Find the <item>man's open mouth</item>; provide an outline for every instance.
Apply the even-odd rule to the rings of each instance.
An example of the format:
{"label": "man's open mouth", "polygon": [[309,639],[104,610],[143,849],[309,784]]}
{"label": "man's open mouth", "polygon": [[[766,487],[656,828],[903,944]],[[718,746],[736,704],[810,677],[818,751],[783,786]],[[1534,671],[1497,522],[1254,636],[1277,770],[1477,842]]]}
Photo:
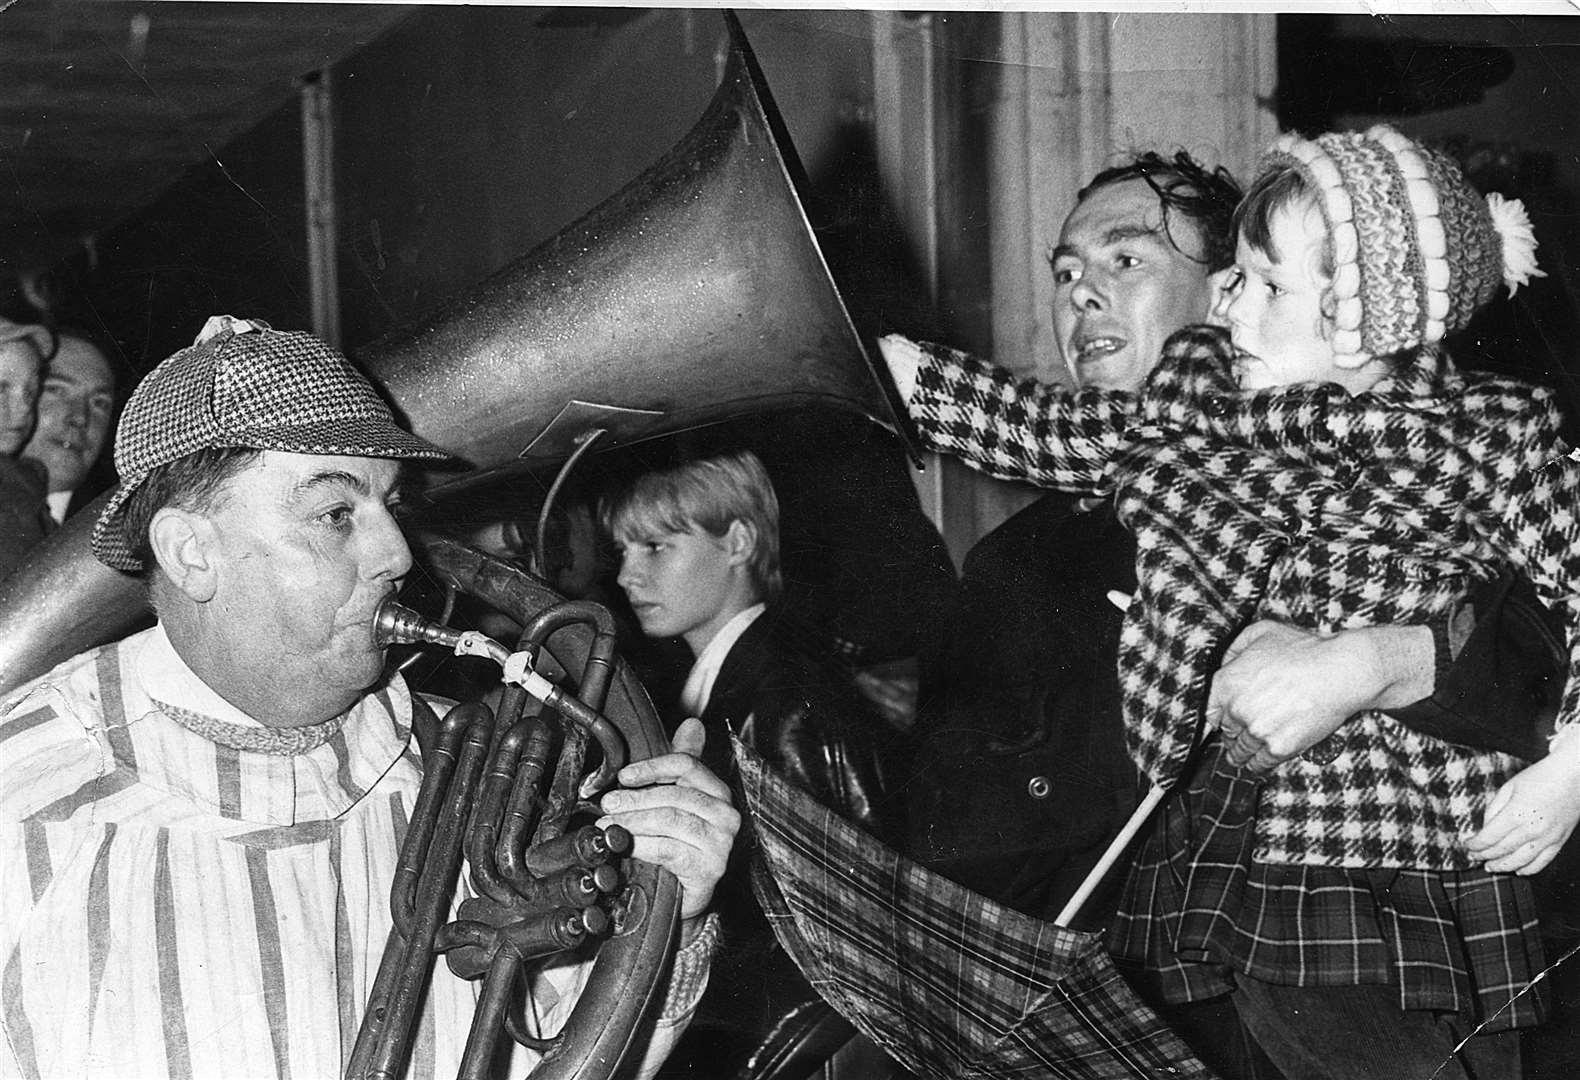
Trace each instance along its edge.
{"label": "man's open mouth", "polygon": [[1083,339],[1078,342],[1076,349],[1077,362],[1083,364],[1098,361],[1124,348],[1128,343],[1122,338],[1106,336]]}

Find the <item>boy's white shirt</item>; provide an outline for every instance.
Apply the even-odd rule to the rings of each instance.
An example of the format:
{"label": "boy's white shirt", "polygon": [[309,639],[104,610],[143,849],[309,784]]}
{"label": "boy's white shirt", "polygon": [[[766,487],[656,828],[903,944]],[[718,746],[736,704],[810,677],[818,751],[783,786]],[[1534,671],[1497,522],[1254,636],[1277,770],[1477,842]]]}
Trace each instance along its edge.
{"label": "boy's white shirt", "polygon": [[46,502],[50,513],[57,524],[63,524],[74,490],[51,492],[46,495]]}
{"label": "boy's white shirt", "polygon": [[738,639],[765,609],[765,604],[760,602],[741,611],[722,627],[706,645],[696,659],[689,674],[680,699],[686,717],[700,717],[710,700],[713,687],[725,658]]}

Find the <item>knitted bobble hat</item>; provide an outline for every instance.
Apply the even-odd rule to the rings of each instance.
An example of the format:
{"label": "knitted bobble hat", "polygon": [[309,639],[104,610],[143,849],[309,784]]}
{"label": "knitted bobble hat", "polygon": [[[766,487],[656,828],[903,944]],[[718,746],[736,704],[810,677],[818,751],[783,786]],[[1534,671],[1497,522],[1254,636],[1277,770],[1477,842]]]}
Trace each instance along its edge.
{"label": "knitted bobble hat", "polygon": [[1263,168],[1286,166],[1301,172],[1315,192],[1329,232],[1334,263],[1335,351],[1339,356],[1379,356],[1439,340],[1466,325],[1477,310],[1492,299],[1500,282],[1513,292],[1534,277],[1546,276],[1535,265],[1536,242],[1523,204],[1496,194],[1483,197],[1469,185],[1458,165],[1446,156],[1414,142],[1387,125],[1377,125],[1364,132],[1328,133],[1311,140],[1289,133],[1277,139],[1262,162]]}

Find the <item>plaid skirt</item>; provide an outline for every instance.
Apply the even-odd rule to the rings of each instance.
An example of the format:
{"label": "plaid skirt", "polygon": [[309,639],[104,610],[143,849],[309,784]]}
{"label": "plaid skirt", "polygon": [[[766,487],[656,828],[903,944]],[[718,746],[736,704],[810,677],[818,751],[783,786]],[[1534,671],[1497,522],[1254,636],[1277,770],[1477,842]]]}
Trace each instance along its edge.
{"label": "plaid skirt", "polygon": [[1214,735],[1185,789],[1168,797],[1154,820],[1127,881],[1108,944],[1117,961],[1170,1001],[1203,1000],[1230,992],[1236,971],[1270,983],[1299,986],[1392,985],[1398,989],[1401,1008],[1458,1012],[1484,1023],[1488,1032],[1539,1024],[1547,1012],[1546,985],[1535,981],[1545,963],[1530,880],[1481,870],[1359,869],[1261,863],[1252,858],[1259,779],[1225,761]]}

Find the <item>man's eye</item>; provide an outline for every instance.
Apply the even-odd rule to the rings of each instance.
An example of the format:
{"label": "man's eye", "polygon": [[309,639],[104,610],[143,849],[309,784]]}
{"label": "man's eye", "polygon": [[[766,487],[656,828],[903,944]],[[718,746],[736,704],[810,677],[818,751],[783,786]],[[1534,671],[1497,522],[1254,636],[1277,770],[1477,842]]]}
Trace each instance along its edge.
{"label": "man's eye", "polygon": [[1224,290],[1232,294],[1237,293],[1241,290],[1245,283],[1245,275],[1243,271],[1236,268],[1230,271],[1227,275],[1224,282]]}
{"label": "man's eye", "polygon": [[324,511],[320,516],[321,520],[332,527],[341,528],[348,526],[353,516],[351,508],[346,506],[337,506]]}
{"label": "man's eye", "polygon": [[1266,289],[1269,296],[1276,298],[1284,294],[1286,289],[1271,280],[1266,283]]}
{"label": "man's eye", "polygon": [[1116,265],[1121,269],[1133,269],[1142,265],[1142,258],[1128,254],[1121,254],[1116,257]]}
{"label": "man's eye", "polygon": [[1048,259],[1051,275],[1056,285],[1067,285],[1078,279],[1080,266],[1066,255],[1062,254],[1050,253]]}

